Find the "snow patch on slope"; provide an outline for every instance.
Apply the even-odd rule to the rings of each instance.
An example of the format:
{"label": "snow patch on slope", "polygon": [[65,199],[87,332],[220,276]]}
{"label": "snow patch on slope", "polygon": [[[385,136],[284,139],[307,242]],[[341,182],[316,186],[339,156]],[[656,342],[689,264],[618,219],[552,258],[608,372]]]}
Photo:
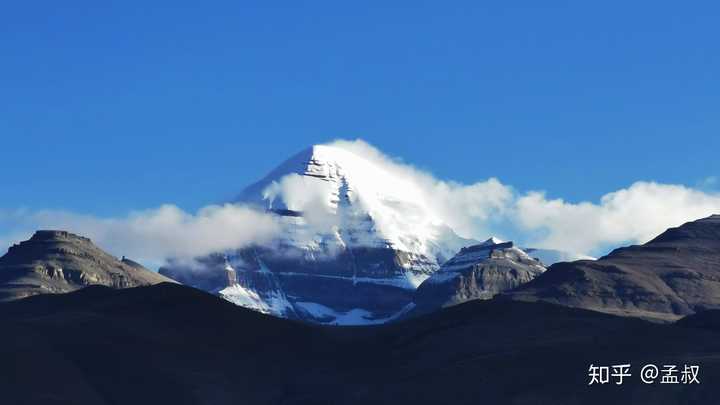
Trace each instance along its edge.
{"label": "snow patch on slope", "polygon": [[310,315],[320,323],[331,325],[373,325],[386,323],[396,319],[408,312],[414,308],[414,304],[410,303],[399,312],[389,317],[381,318],[374,318],[372,313],[364,309],[357,308],[344,312],[336,311],[326,306],[317,303],[307,302],[295,302],[296,308]]}
{"label": "snow patch on slope", "polygon": [[275,315],[282,314],[292,309],[292,305],[287,300],[284,296],[274,292],[269,293],[269,296],[263,299],[258,293],[253,290],[244,287],[236,283],[235,285],[225,288],[219,292],[220,296],[226,300],[243,307],[267,314]]}
{"label": "snow patch on slope", "polygon": [[[265,291],[262,296],[255,290],[237,283],[233,284],[219,291],[218,293],[220,297],[239,306],[257,311],[266,314],[278,316],[283,316],[293,311],[293,306],[282,291],[278,290]],[[271,277],[269,269],[260,261],[260,273],[266,274],[266,276]],[[227,261],[225,265],[225,270],[235,273],[236,271]]]}

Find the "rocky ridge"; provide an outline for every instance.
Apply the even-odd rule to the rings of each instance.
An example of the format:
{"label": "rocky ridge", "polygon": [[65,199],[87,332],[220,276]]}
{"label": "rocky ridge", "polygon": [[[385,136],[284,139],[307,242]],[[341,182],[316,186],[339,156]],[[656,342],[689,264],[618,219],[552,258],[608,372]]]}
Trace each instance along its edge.
{"label": "rocky ridge", "polygon": [[39,230],[30,239],[10,247],[7,253],[0,258],[0,301],[7,301],[38,294],[61,293],[73,291],[89,285],[101,285],[117,288],[125,288],[156,284],[173,280],[151,271],[126,258],[118,259],[95,246],[90,239],[69,232],[56,230]]}

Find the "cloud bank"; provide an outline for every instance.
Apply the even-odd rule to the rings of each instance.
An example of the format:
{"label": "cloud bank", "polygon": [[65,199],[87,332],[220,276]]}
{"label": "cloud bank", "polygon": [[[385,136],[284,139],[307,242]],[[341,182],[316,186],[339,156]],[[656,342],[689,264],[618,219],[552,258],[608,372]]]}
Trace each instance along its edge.
{"label": "cloud bank", "polygon": [[709,216],[720,212],[720,194],[704,192],[681,185],[660,184],[653,182],[636,182],[629,187],[605,194],[598,203],[585,202],[577,204],[568,203],[560,199],[549,200],[540,192],[530,192],[516,199],[514,208],[515,216],[511,219],[516,222],[522,230],[533,231],[541,231],[542,235],[529,242],[542,247],[562,247],[567,250],[583,253],[597,253],[605,247],[628,243],[645,243],[670,227],[678,226],[686,222]]}
{"label": "cloud bank", "polygon": [[[387,155],[362,140],[350,141],[336,141],[330,144],[358,156],[371,163],[385,178],[370,177],[368,184],[378,188],[390,177],[394,178],[391,191],[397,195],[412,193],[420,208],[416,214],[426,217],[417,219],[445,223],[463,237],[484,239],[492,235],[527,246],[558,249],[582,254],[597,255],[605,253],[609,248],[632,243],[644,243],[668,228],[720,212],[720,193],[709,188],[641,181],[619,190],[608,192],[600,200],[574,203],[558,199],[548,199],[543,190],[519,191],[495,178],[471,184],[465,184],[438,179],[431,174]],[[117,255],[126,255],[148,263],[157,264],[170,257],[188,258],[256,243],[266,243],[282,233],[282,227],[270,215],[245,206],[229,205],[209,206],[193,214],[171,205],[133,213],[121,218],[103,218],[61,211],[26,211],[0,212],[0,252],[10,243],[26,239],[37,228],[60,228],[88,236],[100,246]],[[319,202],[328,191],[310,187],[302,176],[291,175],[265,189],[266,198],[281,198],[310,216],[309,221],[326,228],[334,224],[326,221],[329,214]]]}
{"label": "cloud bank", "polygon": [[164,205],[159,208],[135,212],[121,218],[105,218],[53,210],[31,212],[24,210],[0,213],[0,225],[15,230],[0,240],[5,248],[11,244],[26,239],[37,229],[61,229],[89,237],[99,246],[118,256],[125,255],[149,265],[159,266],[167,258],[187,259],[215,252],[242,247],[252,243],[268,242],[280,232],[280,227],[270,215],[239,205],[226,204],[221,206],[208,206],[193,214],[188,213],[173,205]]}
{"label": "cloud bank", "polygon": [[[645,243],[666,229],[720,212],[720,193],[704,187],[693,188],[681,185],[639,181],[625,188],[607,193],[597,202],[570,203],[560,199],[547,199],[544,191],[538,190],[521,193],[494,178],[472,184],[464,184],[436,179],[431,175],[383,154],[366,142],[358,141],[337,141],[332,144],[358,154],[417,185],[433,214],[463,236],[481,239],[494,235],[529,246],[559,249],[584,254],[596,255],[605,253],[609,248],[628,243]],[[710,176],[702,184],[714,183],[718,177]]]}

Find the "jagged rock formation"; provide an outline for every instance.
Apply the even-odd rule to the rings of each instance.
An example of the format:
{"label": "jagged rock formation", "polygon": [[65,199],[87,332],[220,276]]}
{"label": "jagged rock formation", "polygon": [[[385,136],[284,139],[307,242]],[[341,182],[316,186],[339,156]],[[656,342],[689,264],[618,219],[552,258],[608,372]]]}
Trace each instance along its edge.
{"label": "jagged rock formation", "polygon": [[98,248],[87,238],[63,231],[51,230],[39,230],[28,240],[12,246],[4,256],[0,257],[0,301],[7,301],[39,294],[70,292],[89,285],[102,285],[117,288],[126,288],[172,281],[165,277],[149,270],[137,263],[125,258],[119,260]]}
{"label": "jagged rock formation", "polygon": [[543,301],[620,315],[640,317],[664,321],[673,320],[689,314],[709,309],[720,309],[720,214],[688,223],[676,228],[671,228],[646,244],[619,248],[596,261],[583,260],[570,263],[559,263],[551,266],[547,272],[533,281],[507,294],[508,298],[524,301]]}
{"label": "jagged rock formation", "polygon": [[539,261],[530,257],[522,250],[514,246],[512,242],[504,242],[491,238],[481,244],[464,248],[454,257],[448,261],[436,272],[419,286],[416,292],[414,301],[415,305],[414,313],[426,313],[472,300],[489,299],[502,292],[510,290],[530,281],[544,272],[545,268]]}

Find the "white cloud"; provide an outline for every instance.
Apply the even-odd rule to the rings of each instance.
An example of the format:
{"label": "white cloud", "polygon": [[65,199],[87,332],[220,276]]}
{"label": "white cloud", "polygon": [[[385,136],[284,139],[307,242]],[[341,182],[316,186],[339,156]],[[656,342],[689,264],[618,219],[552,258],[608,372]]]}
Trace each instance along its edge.
{"label": "white cloud", "polygon": [[5,228],[15,229],[12,233],[0,240],[5,243],[3,248],[14,242],[26,239],[37,229],[62,229],[89,237],[99,246],[116,255],[125,255],[149,265],[159,265],[168,257],[190,258],[211,253],[244,246],[253,242],[270,241],[281,229],[271,216],[243,206],[227,204],[220,206],[209,206],[201,209],[195,214],[189,214],[173,205],[164,205],[158,208],[131,213],[123,218],[104,218],[61,211],[49,210],[33,212],[22,210],[0,213],[0,222]]}
{"label": "white cloud", "polygon": [[[301,212],[308,224],[315,232],[326,233],[331,231],[331,226],[338,224],[326,200],[332,191],[329,182],[318,181],[306,176],[293,173],[283,177],[280,181],[271,183],[263,192],[263,197],[272,203],[276,200],[282,200],[285,208],[294,211]],[[278,207],[271,205],[272,209]]]}
{"label": "white cloud", "polygon": [[652,182],[637,182],[629,187],[603,195],[599,203],[584,202],[576,204],[569,203],[559,199],[547,200],[543,193],[531,192],[516,199],[513,218],[522,229],[529,231],[542,231],[542,236],[527,242],[541,247],[561,248],[582,253],[596,253],[606,247],[626,243],[644,243],[661,233],[666,229],[720,212],[720,194],[709,193],[679,185],[660,184]]}
{"label": "white cloud", "polygon": [[372,177],[372,182],[381,182],[390,177],[398,180],[392,186],[393,190],[382,190],[386,194],[399,191],[400,198],[415,199],[422,207],[423,215],[431,216],[435,220],[448,225],[462,236],[469,237],[481,237],[493,232],[495,220],[506,214],[505,210],[513,204],[513,188],[493,178],[467,185],[451,181],[439,180],[429,173],[415,168],[397,159],[389,157],[362,140],[348,141],[340,140],[329,144],[351,152],[370,162],[379,169],[378,174]]}

